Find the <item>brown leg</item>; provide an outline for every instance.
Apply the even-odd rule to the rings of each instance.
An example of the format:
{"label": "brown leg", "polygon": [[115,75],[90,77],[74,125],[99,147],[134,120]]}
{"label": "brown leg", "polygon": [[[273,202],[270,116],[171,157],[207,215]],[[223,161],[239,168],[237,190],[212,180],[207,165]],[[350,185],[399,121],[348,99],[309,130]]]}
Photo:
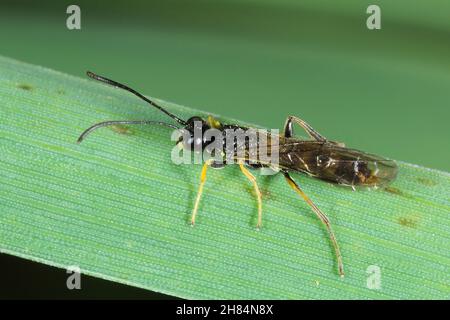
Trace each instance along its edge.
{"label": "brown leg", "polygon": [[334,248],[337,260],[339,276],[344,277],[344,271],[341,253],[335,236],[332,230],[330,222],[328,218],[312,201],[303,191],[297,184],[290,176],[287,172],[283,172],[284,175],[288,183],[311,207],[314,212],[321,221],[326,227],[330,238]]}
{"label": "brown leg", "polygon": [[293,136],[293,125],[292,121],[293,121],[302,127],[309,136],[317,141],[326,141],[327,139],[320,134],[309,125],[308,123],[301,119],[297,117],[293,116],[289,116],[286,121],[284,128],[284,133],[285,137],[289,137],[288,138]]}
{"label": "brown leg", "polygon": [[325,137],[320,134],[308,124],[308,123],[301,119],[297,117],[293,116],[289,116],[286,121],[285,123],[284,130],[284,136],[288,138],[293,136],[293,122],[297,123],[298,125],[302,127],[309,136],[313,139],[317,141],[327,142],[341,147],[345,147],[345,144],[341,142],[327,140]]}

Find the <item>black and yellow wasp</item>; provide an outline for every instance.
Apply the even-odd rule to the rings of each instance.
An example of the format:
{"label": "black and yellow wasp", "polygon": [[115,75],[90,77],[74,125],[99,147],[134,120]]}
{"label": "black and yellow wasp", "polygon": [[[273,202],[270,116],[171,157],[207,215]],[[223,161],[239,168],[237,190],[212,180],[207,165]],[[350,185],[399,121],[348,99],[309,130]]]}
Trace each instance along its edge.
{"label": "black and yellow wasp", "polygon": [[[395,179],[398,169],[394,161],[353,149],[346,148],[344,144],[326,139],[303,120],[294,116],[289,116],[285,123],[283,133],[277,137],[277,145],[269,146],[269,151],[273,152],[275,147],[279,158],[275,168],[273,163],[256,162],[251,164],[246,156],[234,160],[239,166],[243,174],[252,182],[258,200],[258,217],[257,228],[262,227],[262,205],[261,194],[256,179],[247,168],[264,168],[269,167],[283,174],[290,187],[304,199],[327,229],[336,255],[339,275],[344,277],[344,271],[340,249],[328,218],[303,191],[289,173],[305,173],[313,177],[332,183],[350,187],[354,189],[360,186],[372,188],[383,187]],[[211,128],[217,129],[223,132],[227,129],[240,129],[245,130],[249,128],[233,124],[223,124],[211,116],[206,119],[196,116],[183,120],[128,86],[87,71],[88,76],[94,79],[128,91],[132,93],[167,115],[182,127],[176,125],[159,121],[141,120],[106,121],[95,124],[84,131],[78,139],[78,144],[89,134],[96,129],[107,126],[120,124],[129,125],[141,125],[156,124],[183,131],[188,134],[188,139],[183,139],[183,148],[193,149],[198,146],[202,151],[207,147],[209,142],[205,139],[193,139],[195,124],[199,123],[203,132]],[[201,174],[200,183],[191,218],[191,224],[194,226],[200,200],[202,194],[208,168],[227,165],[226,161],[218,165],[212,161],[208,160],[203,163]],[[293,136],[293,126],[294,122],[303,128],[312,140],[299,139]],[[236,145],[232,150],[236,151]],[[244,144],[244,148],[249,146]]]}

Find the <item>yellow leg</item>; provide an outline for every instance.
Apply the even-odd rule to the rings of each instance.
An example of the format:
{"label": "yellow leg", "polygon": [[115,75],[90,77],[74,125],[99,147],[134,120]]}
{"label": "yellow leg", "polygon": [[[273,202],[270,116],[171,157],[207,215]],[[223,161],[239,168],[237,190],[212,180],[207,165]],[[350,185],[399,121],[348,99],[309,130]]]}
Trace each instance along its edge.
{"label": "yellow leg", "polygon": [[206,180],[206,176],[207,170],[209,166],[211,163],[210,161],[206,161],[203,166],[202,169],[200,183],[196,199],[194,207],[191,218],[191,225],[193,226],[195,223],[195,221],[201,196],[203,192],[203,187]]}
{"label": "yellow leg", "polygon": [[262,225],[262,206],[261,193],[257,184],[256,178],[245,168],[242,162],[239,163],[240,168],[243,173],[253,184],[255,192],[257,196],[258,206],[258,216],[257,229],[259,229]]}
{"label": "yellow leg", "polygon": [[344,271],[341,253],[335,236],[333,231],[332,231],[330,222],[328,218],[312,201],[300,188],[294,180],[290,177],[288,173],[284,173],[286,179],[289,185],[309,204],[315,213],[321,221],[326,227],[330,237],[332,243],[335,250],[336,258],[337,258],[338,270],[340,276],[344,278]]}

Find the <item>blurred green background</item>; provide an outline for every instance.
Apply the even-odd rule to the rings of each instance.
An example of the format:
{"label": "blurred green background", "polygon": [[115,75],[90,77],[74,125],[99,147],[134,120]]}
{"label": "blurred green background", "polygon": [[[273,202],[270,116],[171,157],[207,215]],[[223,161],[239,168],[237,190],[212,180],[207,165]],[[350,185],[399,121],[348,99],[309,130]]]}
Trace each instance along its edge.
{"label": "blurred green background", "polygon": [[[450,1],[424,1],[302,1],[286,0],[278,1],[252,0],[230,1],[131,0],[114,3],[110,1],[1,1],[0,8],[0,54],[83,77],[87,69],[126,83],[147,94],[180,104],[247,121],[271,128],[281,128],[287,115],[299,115],[324,135],[332,139],[346,142],[348,146],[396,159],[443,170],[450,171],[448,129],[450,90]],[[367,8],[371,4],[379,4],[382,15],[382,30],[368,30],[366,26]],[[81,30],[66,29],[66,6],[77,3],[81,8]],[[136,118],[150,118],[153,110],[145,114],[136,114]]]}

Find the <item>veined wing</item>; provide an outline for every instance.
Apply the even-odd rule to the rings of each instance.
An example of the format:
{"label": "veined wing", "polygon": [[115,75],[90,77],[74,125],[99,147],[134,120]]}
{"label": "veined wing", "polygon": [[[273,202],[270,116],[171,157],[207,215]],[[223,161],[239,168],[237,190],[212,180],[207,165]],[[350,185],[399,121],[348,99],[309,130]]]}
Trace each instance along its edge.
{"label": "veined wing", "polygon": [[306,141],[285,139],[280,141],[278,149],[275,146],[271,148],[272,153],[278,151],[280,168],[284,168],[293,171],[304,172],[321,179],[340,184],[351,186],[360,186],[379,187],[384,186],[396,178],[398,169],[395,161],[354,149],[344,147],[328,142]]}

